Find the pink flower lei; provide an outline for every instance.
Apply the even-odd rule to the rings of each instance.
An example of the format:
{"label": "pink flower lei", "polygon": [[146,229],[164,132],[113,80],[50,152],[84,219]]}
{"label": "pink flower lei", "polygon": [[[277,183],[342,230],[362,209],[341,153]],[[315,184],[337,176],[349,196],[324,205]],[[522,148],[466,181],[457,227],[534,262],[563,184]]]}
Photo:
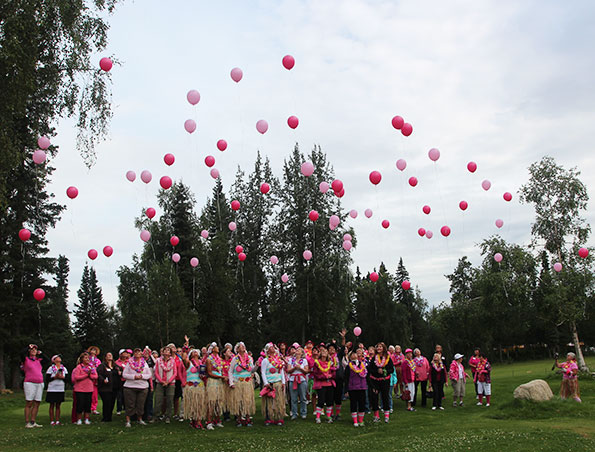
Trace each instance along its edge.
{"label": "pink flower lei", "polygon": [[134,358],[130,359],[128,363],[133,370],[138,373],[142,373],[146,364],[146,363],[143,357],[142,356],[138,362]]}

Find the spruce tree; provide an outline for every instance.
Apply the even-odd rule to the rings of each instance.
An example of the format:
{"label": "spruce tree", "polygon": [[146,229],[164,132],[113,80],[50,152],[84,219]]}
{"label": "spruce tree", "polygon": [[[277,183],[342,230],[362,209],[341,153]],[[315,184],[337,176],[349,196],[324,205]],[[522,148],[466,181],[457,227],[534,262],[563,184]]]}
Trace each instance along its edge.
{"label": "spruce tree", "polygon": [[78,294],[79,301],[75,306],[76,309],[74,313],[75,319],[73,329],[80,346],[84,349],[92,345],[98,345],[103,350],[111,344],[108,335],[108,309],[103,300],[101,289],[98,284],[95,269],[85,264]]}

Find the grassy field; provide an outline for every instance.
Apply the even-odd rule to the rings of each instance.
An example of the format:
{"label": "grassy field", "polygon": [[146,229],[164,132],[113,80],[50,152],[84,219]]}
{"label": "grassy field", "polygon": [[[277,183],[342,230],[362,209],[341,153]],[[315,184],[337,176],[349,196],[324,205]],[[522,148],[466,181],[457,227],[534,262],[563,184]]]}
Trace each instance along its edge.
{"label": "grassy field", "polygon": [[[198,450],[221,451],[343,451],[369,450],[386,451],[433,451],[438,449],[452,451],[595,451],[595,380],[585,378],[580,381],[583,404],[556,399],[542,404],[521,403],[513,399],[512,392],[516,386],[535,378],[543,378],[548,381],[555,395],[559,392],[560,377],[553,374],[549,360],[510,365],[494,366],[492,374],[492,407],[476,407],[472,386],[468,383],[466,407],[454,408],[447,402],[443,412],[422,408],[412,413],[405,411],[403,402],[397,402],[389,425],[371,423],[371,416],[366,416],[366,427],[352,428],[347,401],[342,421],[334,424],[315,425],[310,411],[308,420],[288,421],[284,427],[264,427],[261,417],[258,413],[254,428],[237,428],[228,422],[224,428],[212,432],[192,430],[187,423],[176,422],[168,425],[158,423],[144,427],[134,425],[132,429],[125,429],[123,418],[114,415],[114,423],[103,425],[95,415],[91,426],[75,426],[49,427],[48,404],[42,403],[38,420],[45,427],[38,429],[24,429],[22,392],[0,397],[0,451],[18,452],[67,451],[181,451]],[[70,419],[70,398],[63,406],[63,421]],[[589,359],[589,365],[595,369],[595,359]],[[446,396],[450,403],[451,391],[449,387]]]}

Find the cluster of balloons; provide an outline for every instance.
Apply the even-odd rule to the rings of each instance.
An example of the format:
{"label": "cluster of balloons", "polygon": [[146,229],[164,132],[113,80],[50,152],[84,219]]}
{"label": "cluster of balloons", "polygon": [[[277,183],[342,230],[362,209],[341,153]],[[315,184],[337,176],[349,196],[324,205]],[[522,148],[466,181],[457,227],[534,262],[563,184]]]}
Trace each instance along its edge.
{"label": "cluster of balloons", "polygon": [[343,242],[342,246],[344,250],[349,251],[352,249],[352,237],[349,233],[345,233],[343,237]]}
{"label": "cluster of balloons", "polygon": [[393,127],[397,130],[400,130],[403,136],[407,137],[411,135],[413,130],[412,125],[408,123],[406,123],[402,117],[397,115],[393,117],[391,122]]}
{"label": "cluster of balloons", "polygon": [[[103,253],[106,257],[110,257],[113,253],[113,248],[108,245],[103,248]],[[91,260],[95,260],[98,256],[98,252],[94,249],[90,249],[87,254],[87,255]]]}

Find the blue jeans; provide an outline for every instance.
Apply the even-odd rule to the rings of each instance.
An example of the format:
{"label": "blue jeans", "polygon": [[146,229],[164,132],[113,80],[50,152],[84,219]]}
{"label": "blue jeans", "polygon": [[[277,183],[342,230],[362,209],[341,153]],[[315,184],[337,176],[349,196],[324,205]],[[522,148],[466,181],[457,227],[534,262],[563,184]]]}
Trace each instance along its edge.
{"label": "blue jeans", "polygon": [[308,385],[307,381],[303,381],[297,385],[297,389],[293,389],[294,383],[290,381],[289,384],[289,388],[291,400],[291,416],[298,416],[298,396],[300,401],[300,416],[306,416],[307,412],[306,394]]}

